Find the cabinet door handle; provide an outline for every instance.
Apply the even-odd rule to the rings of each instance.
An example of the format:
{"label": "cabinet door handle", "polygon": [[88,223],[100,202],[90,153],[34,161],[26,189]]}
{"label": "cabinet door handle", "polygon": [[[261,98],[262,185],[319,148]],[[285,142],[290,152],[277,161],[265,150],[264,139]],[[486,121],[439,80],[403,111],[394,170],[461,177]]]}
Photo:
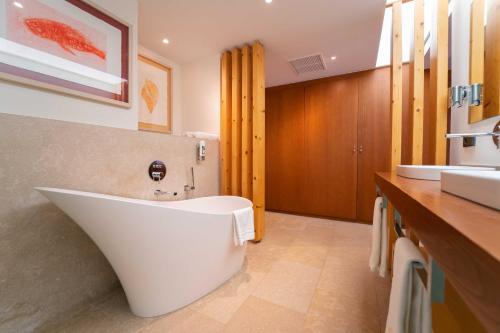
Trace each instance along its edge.
{"label": "cabinet door handle", "polygon": [[354,145],[352,151],[354,153],[356,153],[357,149],[356,145]]}
{"label": "cabinet door handle", "polygon": [[360,153],[364,152],[363,151],[363,147],[364,146],[360,145],[359,150]]}

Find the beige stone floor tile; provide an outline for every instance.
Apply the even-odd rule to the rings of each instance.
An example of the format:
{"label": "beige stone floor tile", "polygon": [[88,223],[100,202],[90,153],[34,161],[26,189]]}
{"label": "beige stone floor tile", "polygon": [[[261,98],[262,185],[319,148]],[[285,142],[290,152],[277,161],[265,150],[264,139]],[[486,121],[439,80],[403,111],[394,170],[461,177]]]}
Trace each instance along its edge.
{"label": "beige stone floor tile", "polygon": [[304,230],[308,224],[308,218],[301,216],[292,215],[288,215],[283,219],[279,221],[277,221],[274,225],[270,225],[272,226],[281,228],[292,231],[297,231],[299,232]]}
{"label": "beige stone floor tile", "polygon": [[315,245],[330,246],[334,245],[335,233],[334,229],[322,226],[312,225],[307,225],[305,229],[301,233],[299,239],[303,242]]}
{"label": "beige stone floor tile", "polygon": [[327,255],[330,249],[326,246],[316,245],[301,241],[300,239],[296,239],[288,248],[286,252],[281,259],[285,260],[295,262],[314,267],[322,269]]}
{"label": "beige stone floor tile", "polygon": [[354,332],[358,333],[371,332],[380,332],[380,325],[377,313],[377,307],[374,297],[360,298],[358,293],[352,296],[347,293],[341,293],[317,289],[314,296],[310,309],[306,317],[304,328],[306,332]]}
{"label": "beige stone floor tile", "polygon": [[201,313],[207,316],[225,324],[227,323],[238,309],[245,301],[251,293],[263,279],[266,273],[253,272],[249,272],[244,269],[229,281],[212,293],[211,297],[197,310]]}
{"label": "beige stone floor tile", "polygon": [[297,238],[301,231],[296,229],[290,229],[279,227],[275,227],[271,228],[267,228],[264,239],[256,245],[270,244],[280,246],[288,246],[292,243],[295,238]]}
{"label": "beige stone floor tile", "polygon": [[281,332],[286,333],[302,332],[302,328],[304,321],[304,314],[297,312],[281,306],[253,296],[250,296],[240,308],[231,320],[226,326],[224,332],[231,333],[256,333],[260,332],[265,333],[277,333]]}
{"label": "beige stone floor tile", "polygon": [[222,332],[224,328],[223,324],[203,314],[193,311],[188,311],[177,316],[175,314],[167,316],[154,322],[140,331],[140,333],[213,333]]}
{"label": "beige stone floor tile", "polygon": [[321,270],[313,267],[294,262],[280,260],[275,263],[271,270],[253,292],[253,295],[274,303],[302,313],[306,313],[310,304],[312,297],[320,275]]}
{"label": "beige stone floor tile", "polygon": [[348,255],[349,251],[338,251],[338,258],[331,255],[327,258],[314,296],[306,320],[305,328],[310,332],[379,332],[381,325],[381,311],[377,296],[377,276],[370,271],[366,260],[349,260]]}
{"label": "beige stone floor tile", "polygon": [[354,247],[347,247],[343,246],[341,247],[335,246],[329,248],[329,251],[325,259],[325,264],[327,268],[333,265],[348,265],[366,268],[369,270],[368,264],[369,258],[370,253],[368,249],[360,247],[352,246]]}
{"label": "beige stone floor tile", "polygon": [[[356,288],[356,285],[361,284],[361,286],[369,285],[373,288],[375,288],[375,280],[377,277],[374,273],[369,270],[368,263],[368,259],[364,257],[357,258],[355,253],[350,249],[346,251],[338,251],[339,257],[330,255],[326,258],[317,287],[320,288],[330,290],[335,290],[339,286]],[[352,257],[347,257],[349,255]]]}
{"label": "beige stone floor tile", "polygon": [[246,260],[247,270],[251,272],[269,272],[273,265],[276,261],[281,259],[286,252],[289,246],[278,245],[266,239],[257,244],[251,243],[248,244],[247,249]]}

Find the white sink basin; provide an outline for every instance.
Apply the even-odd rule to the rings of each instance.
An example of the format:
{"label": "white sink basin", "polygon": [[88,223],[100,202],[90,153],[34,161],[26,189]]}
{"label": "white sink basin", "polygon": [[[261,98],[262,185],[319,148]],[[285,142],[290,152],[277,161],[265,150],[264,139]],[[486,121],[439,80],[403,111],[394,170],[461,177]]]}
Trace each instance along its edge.
{"label": "white sink basin", "polygon": [[458,170],[477,171],[491,171],[495,170],[494,168],[478,167],[456,166],[449,166],[427,165],[397,165],[397,175],[404,177],[409,178],[424,180],[432,180],[437,181],[441,180],[441,172],[444,171]]}
{"label": "white sink basin", "polygon": [[441,190],[452,194],[475,202],[495,209],[500,210],[500,171],[447,171],[442,173],[441,178]]}

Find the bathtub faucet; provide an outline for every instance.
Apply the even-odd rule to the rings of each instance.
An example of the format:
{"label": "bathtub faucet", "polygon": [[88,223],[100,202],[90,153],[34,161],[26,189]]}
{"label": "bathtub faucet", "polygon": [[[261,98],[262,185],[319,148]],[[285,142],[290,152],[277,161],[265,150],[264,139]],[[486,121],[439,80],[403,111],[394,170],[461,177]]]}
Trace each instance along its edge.
{"label": "bathtub faucet", "polygon": [[158,198],[160,196],[164,195],[168,195],[177,196],[178,193],[176,192],[163,191],[158,189],[154,191],[154,196]]}

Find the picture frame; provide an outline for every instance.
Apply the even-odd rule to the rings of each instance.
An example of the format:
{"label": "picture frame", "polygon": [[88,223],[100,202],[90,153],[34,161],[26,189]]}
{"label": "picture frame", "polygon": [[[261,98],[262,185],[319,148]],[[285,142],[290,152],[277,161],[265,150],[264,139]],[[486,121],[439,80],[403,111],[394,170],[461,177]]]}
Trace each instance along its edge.
{"label": "picture frame", "polygon": [[0,79],[87,99],[122,107],[130,107],[129,79],[130,71],[130,27],[102,10],[82,0],[0,0]]}
{"label": "picture frame", "polygon": [[138,126],[139,130],[171,134],[172,130],[172,68],[141,54],[138,57],[138,64],[139,114],[139,119]]}

